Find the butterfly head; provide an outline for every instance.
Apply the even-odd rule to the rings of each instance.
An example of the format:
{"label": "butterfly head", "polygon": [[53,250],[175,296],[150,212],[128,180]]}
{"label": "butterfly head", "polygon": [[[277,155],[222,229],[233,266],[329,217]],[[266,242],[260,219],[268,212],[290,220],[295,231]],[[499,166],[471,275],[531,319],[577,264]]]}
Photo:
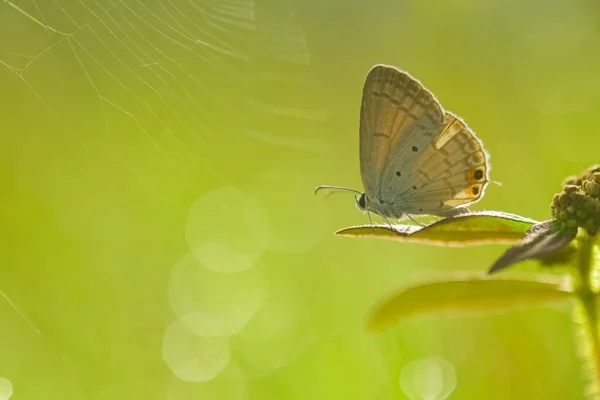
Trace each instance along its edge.
{"label": "butterfly head", "polygon": [[359,197],[356,197],[356,205],[358,209],[364,212],[367,211],[368,197],[367,199],[366,193],[362,193]]}

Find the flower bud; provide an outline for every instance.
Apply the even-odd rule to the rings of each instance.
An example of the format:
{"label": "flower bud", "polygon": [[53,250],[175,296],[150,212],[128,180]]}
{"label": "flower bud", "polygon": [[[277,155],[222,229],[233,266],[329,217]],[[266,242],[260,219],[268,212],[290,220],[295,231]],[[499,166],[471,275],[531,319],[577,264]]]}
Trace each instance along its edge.
{"label": "flower bud", "polygon": [[576,192],[579,188],[579,186],[575,185],[565,185],[563,189],[565,193],[570,194]]}
{"label": "flower bud", "polygon": [[595,235],[598,231],[600,227],[600,165],[594,165],[588,169],[578,177],[569,177],[564,181],[563,191],[552,198],[551,209],[552,217],[560,223],[560,227],[565,230],[577,227],[583,228],[591,235]]}
{"label": "flower bud", "polygon": [[584,191],[590,196],[594,197],[598,197],[599,194],[600,196],[600,183],[594,180],[587,180],[583,182],[584,186]]}
{"label": "flower bud", "polygon": [[576,176],[568,176],[563,182],[563,186],[570,185],[578,185],[581,184],[577,181],[580,179]]}

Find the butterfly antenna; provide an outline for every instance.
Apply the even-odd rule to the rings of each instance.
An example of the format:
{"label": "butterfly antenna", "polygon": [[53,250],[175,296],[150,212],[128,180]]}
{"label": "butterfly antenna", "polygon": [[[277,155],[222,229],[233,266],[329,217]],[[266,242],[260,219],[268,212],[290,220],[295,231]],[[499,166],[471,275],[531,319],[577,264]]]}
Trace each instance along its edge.
{"label": "butterfly antenna", "polygon": [[344,187],[328,185],[321,185],[316,188],[314,192],[315,196],[319,191],[324,190],[339,191],[343,191],[355,193],[362,195],[362,192],[359,191],[354,189]]}

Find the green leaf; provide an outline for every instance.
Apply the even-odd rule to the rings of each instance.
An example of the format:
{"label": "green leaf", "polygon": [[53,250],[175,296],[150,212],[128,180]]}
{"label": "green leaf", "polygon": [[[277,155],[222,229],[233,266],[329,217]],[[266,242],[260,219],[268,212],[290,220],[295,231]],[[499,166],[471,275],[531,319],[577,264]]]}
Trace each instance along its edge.
{"label": "green leaf", "polygon": [[469,273],[453,273],[437,280],[425,282],[406,287],[400,290],[379,305],[370,316],[369,323],[369,328],[375,331],[381,331],[403,318],[426,312],[464,313],[478,311],[483,313],[494,311],[521,308],[539,304],[565,300],[570,296],[571,288],[567,281],[552,275],[530,274],[510,277],[485,275]]}
{"label": "green leaf", "polygon": [[488,271],[489,275],[493,273],[522,261],[529,259],[542,259],[547,260],[549,257],[563,249],[574,239],[577,233],[577,228],[567,231],[561,230],[559,224],[552,220],[550,220],[535,225],[529,229],[522,239],[519,244],[508,249],[492,266]]}
{"label": "green leaf", "polygon": [[464,245],[498,243],[514,243],[520,240],[527,230],[538,222],[517,215],[500,212],[488,211],[464,214],[439,220],[424,227],[413,225],[378,225],[372,226],[368,225],[345,228],[335,232],[340,236],[365,237],[385,238],[408,242],[412,242],[451,246]]}

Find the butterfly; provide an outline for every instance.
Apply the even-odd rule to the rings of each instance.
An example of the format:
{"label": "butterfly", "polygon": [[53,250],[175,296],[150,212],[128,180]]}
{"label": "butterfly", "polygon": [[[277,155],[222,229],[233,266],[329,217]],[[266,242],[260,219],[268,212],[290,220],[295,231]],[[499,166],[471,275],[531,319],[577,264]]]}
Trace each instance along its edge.
{"label": "butterfly", "polygon": [[430,215],[446,217],[467,212],[466,206],[481,200],[489,181],[489,157],[482,143],[461,118],[443,109],[437,98],[415,78],[393,66],[378,64],[369,70],[363,87],[360,117],[360,167],[364,192],[343,187],[326,185],[319,186],[315,192],[324,189],[337,189],[358,193],[356,200],[357,207],[364,212],[372,212],[383,217],[399,219],[405,216],[416,222],[410,215]]}

